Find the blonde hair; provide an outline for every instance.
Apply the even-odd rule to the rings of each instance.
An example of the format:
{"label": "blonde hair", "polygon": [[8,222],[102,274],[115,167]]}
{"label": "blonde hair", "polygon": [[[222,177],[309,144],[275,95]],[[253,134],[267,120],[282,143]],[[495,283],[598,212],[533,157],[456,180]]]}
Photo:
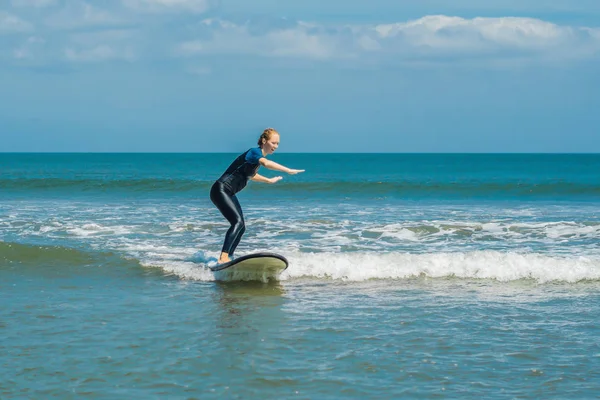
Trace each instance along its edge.
{"label": "blonde hair", "polygon": [[279,134],[276,129],[270,128],[268,128],[264,130],[258,140],[258,144],[262,149],[263,143],[263,139],[266,141],[270,140],[273,134],[275,134],[279,135]]}

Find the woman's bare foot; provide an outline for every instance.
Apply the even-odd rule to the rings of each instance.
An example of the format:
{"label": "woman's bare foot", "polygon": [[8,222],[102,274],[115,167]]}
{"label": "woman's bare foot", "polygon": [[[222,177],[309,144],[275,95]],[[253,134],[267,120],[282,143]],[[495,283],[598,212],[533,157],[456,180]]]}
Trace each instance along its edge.
{"label": "woman's bare foot", "polygon": [[231,261],[228,254],[226,253],[221,253],[220,258],[219,256],[218,264],[221,264],[226,263]]}

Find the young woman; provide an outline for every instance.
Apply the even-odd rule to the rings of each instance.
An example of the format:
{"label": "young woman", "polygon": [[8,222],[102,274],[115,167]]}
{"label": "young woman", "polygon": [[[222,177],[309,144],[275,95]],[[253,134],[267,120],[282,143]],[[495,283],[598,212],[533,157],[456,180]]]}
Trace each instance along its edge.
{"label": "young woman", "polygon": [[245,225],[242,210],[236,196],[246,185],[249,179],[253,181],[273,184],[279,181],[283,177],[266,178],[257,173],[260,166],[294,175],[305,171],[303,170],[291,169],[266,159],[266,155],[273,154],[279,145],[280,135],[275,129],[267,128],[261,135],[258,141],[258,147],[249,149],[236,158],[223,174],[213,185],[210,192],[210,199],[231,225],[226,234],[221,254],[218,261],[219,264],[229,262],[245,231]]}

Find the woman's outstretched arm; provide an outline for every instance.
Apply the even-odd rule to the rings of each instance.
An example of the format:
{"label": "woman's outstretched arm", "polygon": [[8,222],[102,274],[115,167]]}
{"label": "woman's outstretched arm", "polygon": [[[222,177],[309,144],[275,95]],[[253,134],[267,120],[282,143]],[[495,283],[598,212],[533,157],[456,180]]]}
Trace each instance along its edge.
{"label": "woman's outstretched arm", "polygon": [[271,170],[274,170],[287,173],[292,175],[300,173],[305,171],[306,170],[295,169],[291,169],[272,161],[267,159],[263,157],[259,161],[260,165],[261,165]]}

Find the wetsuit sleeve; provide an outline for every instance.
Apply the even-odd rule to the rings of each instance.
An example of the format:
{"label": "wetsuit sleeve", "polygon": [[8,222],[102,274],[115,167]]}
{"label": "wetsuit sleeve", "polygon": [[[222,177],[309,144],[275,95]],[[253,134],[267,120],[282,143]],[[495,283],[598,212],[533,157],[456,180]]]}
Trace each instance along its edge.
{"label": "wetsuit sleeve", "polygon": [[261,149],[257,147],[258,148],[253,148],[248,151],[245,158],[248,163],[253,164],[259,164],[259,161],[263,156]]}

